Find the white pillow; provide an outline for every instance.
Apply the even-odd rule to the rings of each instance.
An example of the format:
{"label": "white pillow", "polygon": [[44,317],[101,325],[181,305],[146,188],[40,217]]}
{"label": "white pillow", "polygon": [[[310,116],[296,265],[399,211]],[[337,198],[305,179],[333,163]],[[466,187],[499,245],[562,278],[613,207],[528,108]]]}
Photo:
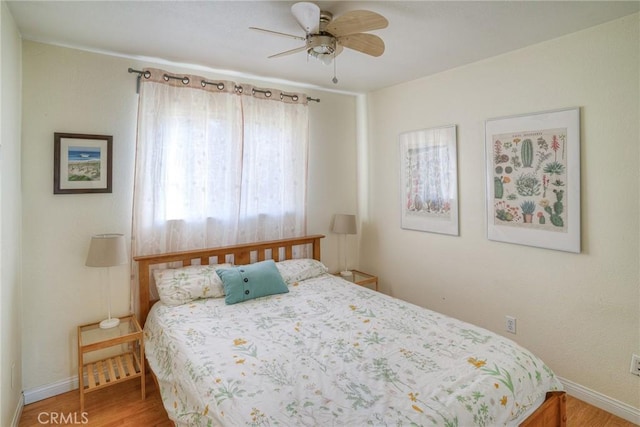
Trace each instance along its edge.
{"label": "white pillow", "polygon": [[162,302],[167,305],[179,305],[199,299],[206,298],[215,298],[224,297],[224,288],[222,282],[215,269],[226,268],[231,268],[232,264],[218,264],[216,265],[196,265],[173,269],[154,270],[154,278],[159,297]]}
{"label": "white pillow", "polygon": [[292,285],[297,282],[319,276],[328,272],[328,268],[322,263],[314,259],[303,259],[295,259],[282,261],[275,264],[287,285]]}

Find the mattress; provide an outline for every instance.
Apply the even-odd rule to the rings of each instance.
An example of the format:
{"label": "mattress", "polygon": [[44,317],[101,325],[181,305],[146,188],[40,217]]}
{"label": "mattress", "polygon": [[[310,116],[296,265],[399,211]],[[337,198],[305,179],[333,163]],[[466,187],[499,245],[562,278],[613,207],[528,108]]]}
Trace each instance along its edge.
{"label": "mattress", "polygon": [[263,297],[233,305],[225,305],[224,298],[203,299],[176,306],[158,303],[153,306],[145,326],[145,343],[147,359],[158,380],[163,403],[171,419],[179,426],[242,426],[246,425],[317,426],[413,425],[478,426],[516,425],[540,404],[547,392],[563,389],[557,377],[539,358],[513,341],[484,329],[348,282],[336,276],[324,274],[291,285],[288,293]]}

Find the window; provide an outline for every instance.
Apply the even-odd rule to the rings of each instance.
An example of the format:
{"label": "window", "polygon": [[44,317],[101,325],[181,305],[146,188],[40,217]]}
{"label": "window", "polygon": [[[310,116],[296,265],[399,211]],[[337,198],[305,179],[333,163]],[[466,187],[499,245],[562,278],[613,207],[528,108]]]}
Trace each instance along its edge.
{"label": "window", "polygon": [[[241,92],[234,90],[235,84],[225,81],[225,91],[213,86],[202,87],[200,77],[189,76],[190,83],[185,85],[181,80],[163,78],[163,71],[151,70],[152,77],[142,83],[140,92],[133,223],[134,255],[226,245],[243,242],[274,239],[305,234],[306,213],[305,209],[308,141],[308,114],[306,102],[293,102],[287,96],[282,100],[266,96],[246,85]],[[301,95],[297,98],[306,100],[306,96]]]}

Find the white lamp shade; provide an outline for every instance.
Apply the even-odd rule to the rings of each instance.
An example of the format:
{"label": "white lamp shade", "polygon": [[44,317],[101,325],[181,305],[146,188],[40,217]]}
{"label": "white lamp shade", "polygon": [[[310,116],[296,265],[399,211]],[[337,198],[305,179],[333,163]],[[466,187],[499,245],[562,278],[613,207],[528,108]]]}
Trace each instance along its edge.
{"label": "white lamp shade", "polygon": [[340,234],[357,234],[356,223],[356,219],[355,215],[345,214],[336,214],[334,218],[333,232]]}
{"label": "white lamp shade", "polygon": [[90,246],[85,265],[92,267],[110,267],[128,263],[128,259],[125,239],[123,234],[101,234],[92,236]]}

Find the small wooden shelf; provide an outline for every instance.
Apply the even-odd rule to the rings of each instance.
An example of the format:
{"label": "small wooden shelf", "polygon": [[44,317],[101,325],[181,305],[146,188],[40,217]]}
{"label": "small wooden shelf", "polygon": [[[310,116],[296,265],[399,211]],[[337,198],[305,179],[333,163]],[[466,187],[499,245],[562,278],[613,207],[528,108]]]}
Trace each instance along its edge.
{"label": "small wooden shelf", "polygon": [[128,380],[140,379],[142,400],[145,398],[144,342],[142,329],[134,315],[120,317],[120,325],[107,329],[100,329],[99,323],[94,323],[78,326],[78,374],[81,411],[84,411],[85,394],[97,390]]}
{"label": "small wooden shelf", "polygon": [[84,393],[92,391],[123,381],[139,377],[142,375],[141,369],[142,369],[140,361],[135,353],[129,352],[115,356],[89,363],[83,366],[83,370],[88,382],[84,386]]}

